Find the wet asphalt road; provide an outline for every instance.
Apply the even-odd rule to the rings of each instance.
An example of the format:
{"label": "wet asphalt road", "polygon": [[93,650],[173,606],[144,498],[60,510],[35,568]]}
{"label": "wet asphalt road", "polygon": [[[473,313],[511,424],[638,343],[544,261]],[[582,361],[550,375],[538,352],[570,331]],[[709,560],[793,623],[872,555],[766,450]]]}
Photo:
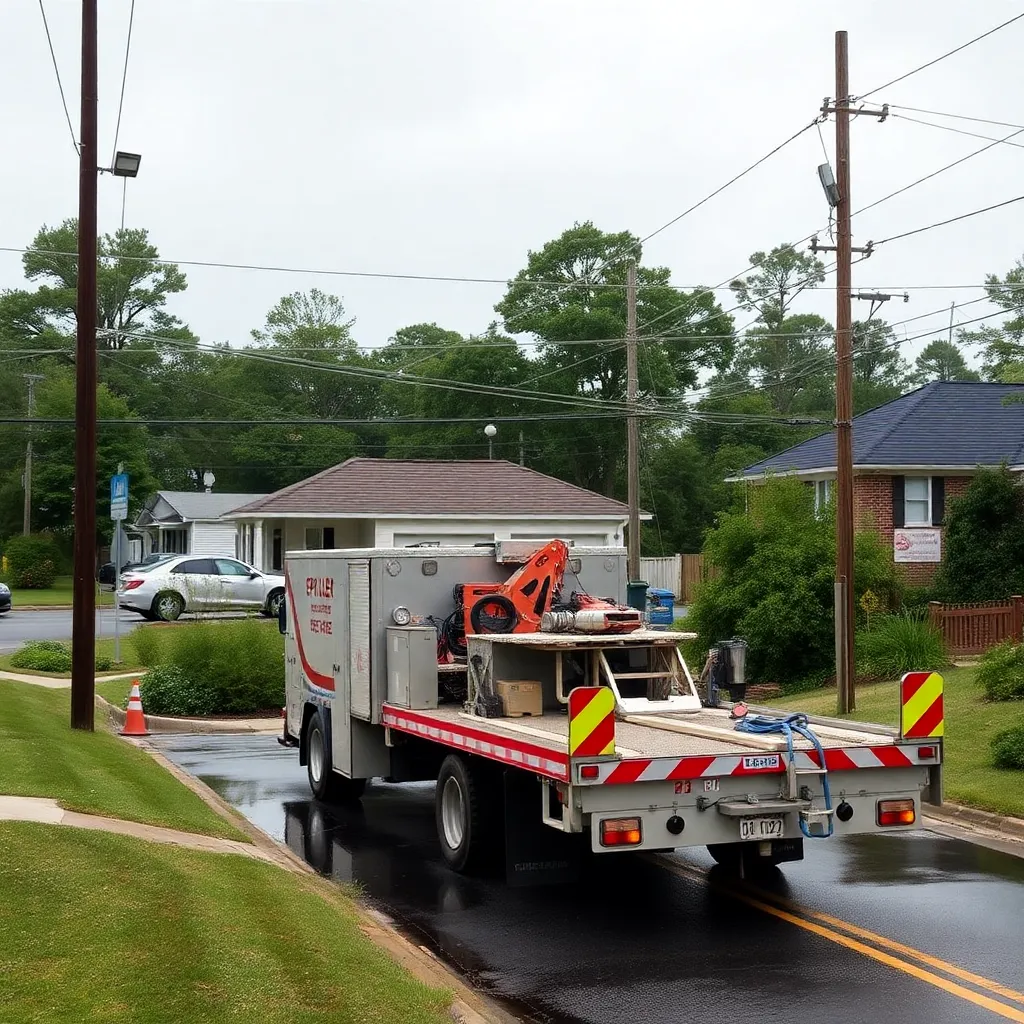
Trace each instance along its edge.
{"label": "wet asphalt road", "polygon": [[367,900],[523,1019],[541,1024],[674,1024],[691,1021],[763,1024],[774,1022],[974,1022],[1024,1019],[1024,858],[929,832],[809,843],[805,861],[788,865],[755,887],[722,875],[703,851],[665,857],[604,856],[592,858],[582,882],[554,887],[508,888],[502,879],[463,878],[447,870],[440,857],[433,823],[433,786],[372,784],[360,806],[344,808],[313,804],[296,755],[265,736],[157,737],[164,753],[212,786],[251,820],[338,882],[358,882]]}

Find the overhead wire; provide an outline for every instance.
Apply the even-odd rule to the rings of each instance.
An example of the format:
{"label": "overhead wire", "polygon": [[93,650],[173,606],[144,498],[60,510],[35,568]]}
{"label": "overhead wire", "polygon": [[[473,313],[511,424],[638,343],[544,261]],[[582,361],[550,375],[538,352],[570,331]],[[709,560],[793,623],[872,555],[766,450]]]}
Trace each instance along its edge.
{"label": "overhead wire", "polygon": [[111,167],[113,167],[116,155],[122,116],[129,59],[132,37],[132,31],[134,18],[135,0],[131,0],[124,59],[121,87],[111,160]]}
{"label": "overhead wire", "polygon": [[1019,127],[1011,134],[1003,138],[994,138],[948,125],[944,125],[892,112],[891,116],[909,122],[977,139],[981,139],[998,144],[1003,144],[1018,148],[1024,148],[1024,144],[1012,142],[1011,139],[1024,132],[1024,126]]}
{"label": "overhead wire", "polygon": [[1024,195],[1016,197],[950,218],[936,222],[914,229],[884,238],[874,243],[876,247],[889,242],[909,237],[944,226],[977,216],[1015,203],[1024,200]]}
{"label": "overhead wire", "polygon": [[1024,17],[1024,11],[958,46],[919,66],[866,92],[850,98],[852,102],[857,102],[865,99],[880,91],[905,80],[936,64],[1003,29]]}
{"label": "overhead wire", "polygon": [[[996,126],[1024,129],[1024,125],[1008,122],[990,119],[913,107],[889,103],[890,111],[903,110],[921,114],[963,120]],[[895,113],[890,116],[897,116]]]}
{"label": "overhead wire", "polygon": [[61,99],[62,104],[72,141],[76,154],[80,154],[80,147],[75,134],[67,103],[59,70],[43,0],[39,0],[39,8],[41,13],[49,49]]}

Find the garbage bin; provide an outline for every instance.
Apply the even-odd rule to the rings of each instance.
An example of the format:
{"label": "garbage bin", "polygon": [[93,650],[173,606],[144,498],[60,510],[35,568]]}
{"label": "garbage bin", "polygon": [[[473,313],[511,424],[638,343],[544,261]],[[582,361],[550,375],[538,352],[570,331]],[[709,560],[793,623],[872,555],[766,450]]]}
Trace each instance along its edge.
{"label": "garbage bin", "polygon": [[627,606],[636,609],[642,613],[646,613],[647,599],[647,593],[648,585],[646,581],[636,581],[632,582],[627,582]]}
{"label": "garbage bin", "polygon": [[650,587],[647,592],[648,621],[653,625],[671,626],[674,622],[674,605],[675,595],[672,591],[662,588]]}

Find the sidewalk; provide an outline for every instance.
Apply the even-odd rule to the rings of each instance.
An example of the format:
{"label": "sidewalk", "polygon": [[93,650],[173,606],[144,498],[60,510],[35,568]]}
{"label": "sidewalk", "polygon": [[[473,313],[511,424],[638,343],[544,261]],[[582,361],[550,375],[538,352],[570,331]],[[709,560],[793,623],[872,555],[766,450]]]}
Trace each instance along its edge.
{"label": "sidewalk", "polygon": [[[71,678],[43,676],[35,674],[0,671],[0,680],[19,682],[57,689],[71,687]],[[132,679],[140,677],[145,674],[145,669],[132,672],[119,672],[96,675],[96,682],[107,682],[122,679]]]}

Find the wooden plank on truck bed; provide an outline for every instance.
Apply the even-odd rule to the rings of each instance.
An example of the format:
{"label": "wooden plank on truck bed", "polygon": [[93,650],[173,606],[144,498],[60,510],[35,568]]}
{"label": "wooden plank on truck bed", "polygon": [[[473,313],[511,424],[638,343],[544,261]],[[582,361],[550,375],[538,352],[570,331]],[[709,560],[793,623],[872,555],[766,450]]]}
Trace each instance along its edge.
{"label": "wooden plank on truck bed", "polygon": [[691,722],[681,719],[670,719],[654,716],[626,715],[623,720],[632,724],[647,727],[725,742],[733,742],[738,747],[779,751],[787,749],[786,738],[779,736],[766,736],[738,732],[731,728],[723,728]]}

